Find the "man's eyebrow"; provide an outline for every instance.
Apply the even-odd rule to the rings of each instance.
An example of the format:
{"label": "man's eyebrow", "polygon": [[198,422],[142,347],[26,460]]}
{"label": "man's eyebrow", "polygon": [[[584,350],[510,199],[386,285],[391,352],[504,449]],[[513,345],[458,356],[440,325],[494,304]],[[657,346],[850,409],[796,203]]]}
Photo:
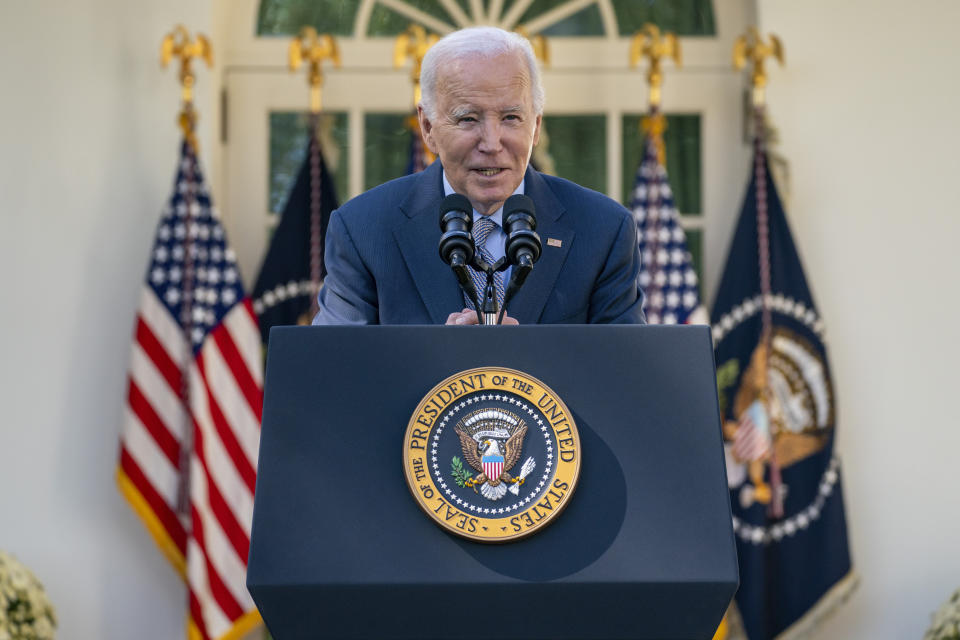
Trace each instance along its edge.
{"label": "man's eyebrow", "polygon": [[[464,105],[454,108],[449,114],[451,118],[455,120],[474,113],[478,112],[477,108],[471,105]],[[499,111],[500,114],[505,114],[522,113],[523,109],[522,105],[513,105],[504,108]]]}
{"label": "man's eyebrow", "polygon": [[454,108],[450,113],[451,118],[458,119],[465,116],[475,112],[477,110],[469,105],[465,105]]}

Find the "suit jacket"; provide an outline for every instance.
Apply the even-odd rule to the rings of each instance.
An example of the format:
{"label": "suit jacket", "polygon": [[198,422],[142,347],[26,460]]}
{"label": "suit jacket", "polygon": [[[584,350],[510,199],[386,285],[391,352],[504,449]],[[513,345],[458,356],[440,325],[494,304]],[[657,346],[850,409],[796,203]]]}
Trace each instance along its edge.
{"label": "suit jacket", "polygon": [[[393,180],[352,199],[331,215],[326,237],[325,260],[327,275],[319,296],[319,309],[313,324],[443,324],[450,313],[464,309],[464,297],[451,270],[439,257],[439,205],[444,196],[440,162],[435,162],[422,173]],[[523,286],[510,303],[506,312],[523,324],[546,323],[644,323],[643,295],[638,283],[640,264],[636,226],[628,210],[605,196],[562,179],[544,175],[527,168],[524,193],[536,203],[537,229],[543,244],[542,254]]]}

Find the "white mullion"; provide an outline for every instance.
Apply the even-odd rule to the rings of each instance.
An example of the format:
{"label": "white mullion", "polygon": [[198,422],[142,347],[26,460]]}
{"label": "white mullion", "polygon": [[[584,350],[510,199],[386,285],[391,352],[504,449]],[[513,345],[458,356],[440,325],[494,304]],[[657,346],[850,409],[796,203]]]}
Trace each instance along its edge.
{"label": "white mullion", "polygon": [[474,23],[479,24],[484,21],[485,13],[482,0],[470,0],[470,5]]}
{"label": "white mullion", "polygon": [[399,0],[379,0],[380,3],[397,13],[417,22],[430,29],[441,34],[446,34],[453,31],[454,27],[426,13]]}
{"label": "white mullion", "polygon": [[607,39],[615,39],[619,37],[618,24],[615,13],[610,0],[597,0],[597,2]]}
{"label": "white mullion", "polygon": [[376,0],[363,0],[357,11],[354,28],[354,38],[365,38],[368,29],[370,17]]}
{"label": "white mullion", "polygon": [[607,160],[608,164],[607,179],[607,195],[619,203],[622,190],[622,114],[615,108],[609,110],[606,115],[607,123],[606,129],[607,137]]}
{"label": "white mullion", "polygon": [[349,155],[349,181],[350,197],[354,197],[363,191],[365,159],[365,131],[364,112],[362,108],[354,108],[349,110],[348,121],[348,144],[351,151]]}
{"label": "white mullion", "polygon": [[534,0],[516,0],[502,20],[499,26],[506,30],[512,30],[516,23],[532,3]]}
{"label": "white mullion", "polygon": [[494,25],[498,25],[503,6],[503,0],[491,0],[488,17],[489,22]]}
{"label": "white mullion", "polygon": [[442,6],[459,27],[467,27],[473,22],[477,22],[477,19],[472,20],[454,0],[439,0],[440,5]]}
{"label": "white mullion", "polygon": [[570,0],[570,1],[542,14],[523,25],[530,34],[536,34],[548,28],[592,4],[598,0]]}

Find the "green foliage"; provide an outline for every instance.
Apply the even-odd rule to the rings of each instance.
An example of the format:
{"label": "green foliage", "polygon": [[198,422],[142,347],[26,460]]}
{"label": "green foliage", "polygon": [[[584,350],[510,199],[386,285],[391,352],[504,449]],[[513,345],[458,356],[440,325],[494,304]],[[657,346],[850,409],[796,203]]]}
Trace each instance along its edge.
{"label": "green foliage", "polygon": [[466,486],[466,482],[472,478],[472,473],[465,470],[461,459],[457,456],[453,456],[451,463],[451,472],[455,482],[458,486],[462,488]]}
{"label": "green foliage", "polygon": [[727,395],[727,390],[731,388],[736,382],[739,375],[739,362],[732,358],[717,368],[717,380],[719,404],[721,416],[725,416],[728,404]]}

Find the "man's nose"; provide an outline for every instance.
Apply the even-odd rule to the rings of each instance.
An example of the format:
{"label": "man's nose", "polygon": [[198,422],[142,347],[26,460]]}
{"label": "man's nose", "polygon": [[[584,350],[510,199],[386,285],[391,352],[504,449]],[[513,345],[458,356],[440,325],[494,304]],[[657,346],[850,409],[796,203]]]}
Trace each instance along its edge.
{"label": "man's nose", "polygon": [[502,128],[499,118],[485,118],[480,131],[480,138],[478,146],[479,150],[486,153],[493,153],[497,152],[501,149],[502,135]]}

